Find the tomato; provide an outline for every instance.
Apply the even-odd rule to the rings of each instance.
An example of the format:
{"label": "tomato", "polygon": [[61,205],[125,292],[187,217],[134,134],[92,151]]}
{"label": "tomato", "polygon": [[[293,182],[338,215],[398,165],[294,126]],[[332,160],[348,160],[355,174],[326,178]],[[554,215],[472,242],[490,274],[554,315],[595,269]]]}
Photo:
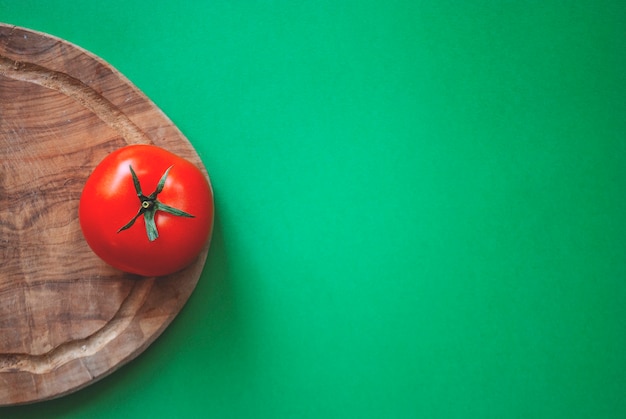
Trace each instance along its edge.
{"label": "tomato", "polygon": [[103,261],[120,270],[144,276],[162,276],[181,270],[193,262],[205,246],[211,235],[214,209],[212,189],[206,175],[190,162],[164,149],[150,145],[131,145],[120,148],[108,155],[94,170],[86,181],[79,203],[79,217],[81,229],[88,245]]}

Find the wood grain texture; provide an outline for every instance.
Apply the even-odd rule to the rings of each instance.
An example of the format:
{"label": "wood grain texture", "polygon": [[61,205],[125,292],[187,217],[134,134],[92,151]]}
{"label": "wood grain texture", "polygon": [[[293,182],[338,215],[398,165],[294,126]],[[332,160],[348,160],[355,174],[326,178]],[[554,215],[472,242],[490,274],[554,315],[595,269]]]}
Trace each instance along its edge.
{"label": "wood grain texture", "polygon": [[106,265],[91,252],[81,234],[78,219],[78,204],[83,185],[93,168],[111,151],[128,144],[146,143],[158,145],[190,160],[206,173],[200,159],[189,142],[162,112],[115,69],[86,51],[58,38],[16,27],[0,24],[0,405],[23,404],[57,397],[77,390],[109,374],[141,353],[171,322],[189,298],[199,278],[207,255],[209,242],[195,263],[183,271],[162,278],[143,278],[120,272]]}

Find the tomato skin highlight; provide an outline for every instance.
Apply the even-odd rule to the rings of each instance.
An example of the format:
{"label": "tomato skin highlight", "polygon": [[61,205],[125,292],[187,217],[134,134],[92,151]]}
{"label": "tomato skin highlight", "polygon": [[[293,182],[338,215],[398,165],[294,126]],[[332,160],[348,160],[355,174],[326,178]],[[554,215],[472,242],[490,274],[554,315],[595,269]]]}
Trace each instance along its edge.
{"label": "tomato skin highlight", "polygon": [[[195,260],[209,239],[212,231],[214,208],[212,189],[206,176],[192,163],[168,151],[154,145],[129,145],[112,152],[99,163],[86,181],[79,203],[79,219],[82,232],[88,244],[95,254],[111,266],[123,271],[144,276],[164,276],[183,269]],[[133,226],[123,231],[117,231],[138,213],[141,203],[134,188],[130,165],[140,181],[143,193],[147,195],[153,192],[165,171],[171,167],[162,191],[157,197],[160,202],[191,214],[193,218],[180,217],[158,210],[154,216],[159,236],[155,241],[149,241],[143,216],[139,217]]]}

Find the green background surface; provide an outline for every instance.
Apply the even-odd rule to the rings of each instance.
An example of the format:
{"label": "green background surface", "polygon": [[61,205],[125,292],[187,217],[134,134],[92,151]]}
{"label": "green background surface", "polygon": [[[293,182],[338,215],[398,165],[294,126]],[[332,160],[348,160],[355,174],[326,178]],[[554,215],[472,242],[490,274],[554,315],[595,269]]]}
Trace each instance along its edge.
{"label": "green background surface", "polygon": [[0,417],[339,418],[626,418],[626,2],[620,1],[208,1],[0,1],[0,21],[56,35],[95,53],[121,71],[162,109],[195,145],[210,174],[216,197],[216,229],[206,268],[188,304],[164,334],[142,356],[107,378],[72,395],[38,404],[0,409]]}

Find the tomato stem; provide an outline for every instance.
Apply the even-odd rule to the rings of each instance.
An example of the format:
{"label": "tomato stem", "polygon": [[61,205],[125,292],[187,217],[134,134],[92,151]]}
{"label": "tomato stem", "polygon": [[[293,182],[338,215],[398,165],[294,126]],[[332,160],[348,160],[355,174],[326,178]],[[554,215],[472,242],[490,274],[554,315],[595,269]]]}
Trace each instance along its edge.
{"label": "tomato stem", "polygon": [[143,215],[147,235],[150,242],[156,240],[159,236],[155,221],[155,217],[156,211],[162,211],[177,216],[193,218],[194,216],[181,210],[162,203],[157,198],[158,194],[162,193],[169,171],[174,166],[170,166],[161,177],[154,192],[147,196],[143,194],[139,180],[131,165],[129,166],[135,190],[140,201],[140,208],[134,217],[126,224],[119,229],[117,233],[130,228],[141,215]]}

